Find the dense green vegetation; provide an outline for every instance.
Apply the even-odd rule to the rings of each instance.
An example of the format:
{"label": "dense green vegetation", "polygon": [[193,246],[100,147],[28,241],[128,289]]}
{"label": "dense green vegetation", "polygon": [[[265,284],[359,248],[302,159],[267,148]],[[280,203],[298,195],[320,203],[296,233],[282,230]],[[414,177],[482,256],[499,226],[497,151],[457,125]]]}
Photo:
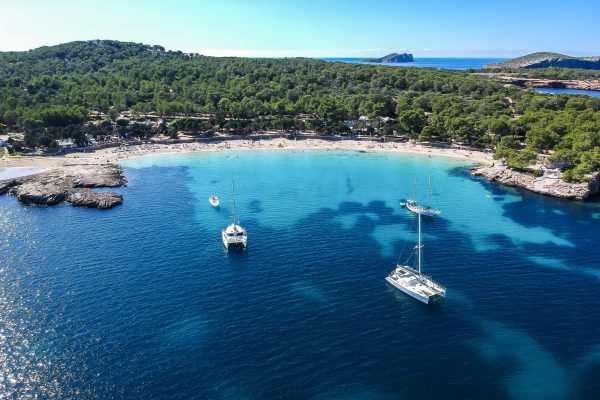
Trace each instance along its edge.
{"label": "dense green vegetation", "polygon": [[[600,169],[600,99],[583,96],[551,96],[514,88],[507,88],[485,77],[465,72],[338,63],[309,59],[272,59],[216,58],[165,51],[162,47],[112,41],[76,42],[24,52],[0,53],[0,129],[26,132],[26,144],[49,147],[52,138],[71,137],[83,143],[85,133],[97,135],[116,130],[146,137],[157,132],[134,118],[117,120],[117,112],[127,110],[137,113],[155,112],[171,122],[161,124],[159,131],[173,135],[179,130],[198,132],[228,131],[243,134],[269,129],[312,130],[325,134],[347,134],[349,130],[344,121],[368,115],[369,122],[361,121],[356,125],[381,135],[399,135],[424,141],[452,143],[456,142],[476,146],[498,146],[497,155],[516,168],[523,168],[535,162],[537,154],[556,150],[551,160],[573,168],[565,177],[572,180],[583,179],[587,172]],[[89,115],[98,110],[108,116],[105,120],[89,122]]]}

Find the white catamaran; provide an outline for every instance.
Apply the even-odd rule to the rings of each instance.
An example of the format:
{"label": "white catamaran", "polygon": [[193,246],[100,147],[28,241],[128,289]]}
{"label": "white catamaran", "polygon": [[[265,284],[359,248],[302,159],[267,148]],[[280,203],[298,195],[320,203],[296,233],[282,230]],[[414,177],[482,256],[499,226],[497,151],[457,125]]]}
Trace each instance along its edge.
{"label": "white catamaran", "polygon": [[239,225],[239,221],[237,219],[236,209],[235,194],[235,186],[233,180],[232,181],[233,209],[232,216],[233,220],[231,224],[222,230],[222,239],[223,243],[227,250],[231,248],[237,249],[240,248],[246,249],[247,245],[247,233],[245,228]]}
{"label": "white catamaran", "polygon": [[416,196],[417,186],[417,180],[415,177],[414,192],[414,198],[405,202],[400,203],[401,206],[405,207],[411,211],[416,214],[432,217],[436,216],[441,214],[441,210],[431,208],[431,192],[432,194],[431,185],[432,179],[430,173],[428,178],[429,182],[427,194],[427,207],[417,204]]}
{"label": "white catamaran", "polygon": [[418,213],[418,240],[416,248],[417,252],[417,270],[407,265],[403,266],[399,265],[385,278],[388,282],[398,289],[412,297],[426,304],[445,298],[446,288],[436,282],[430,277],[422,274],[422,252],[421,229],[421,213]]}

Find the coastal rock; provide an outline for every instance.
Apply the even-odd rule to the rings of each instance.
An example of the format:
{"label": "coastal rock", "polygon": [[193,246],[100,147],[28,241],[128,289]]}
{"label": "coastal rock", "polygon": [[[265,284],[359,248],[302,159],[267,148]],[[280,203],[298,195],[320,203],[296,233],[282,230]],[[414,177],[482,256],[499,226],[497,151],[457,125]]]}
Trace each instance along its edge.
{"label": "coastal rock", "polygon": [[495,79],[501,83],[510,84],[529,88],[533,87],[556,88],[563,88],[600,91],[600,80],[568,80],[546,79],[529,78],[507,75],[497,75],[489,74]]}
{"label": "coastal rock", "polygon": [[495,181],[510,186],[520,187],[536,193],[560,198],[576,200],[584,200],[596,194],[600,191],[600,172],[595,174],[588,183],[567,183],[560,179],[555,179],[540,177],[536,177],[527,173],[512,170],[505,166],[501,165],[476,166],[472,170],[473,175],[483,176],[491,181]]}
{"label": "coastal rock", "polygon": [[414,60],[412,54],[404,53],[400,54],[396,53],[393,53],[380,58],[365,59],[361,61],[365,62],[376,63],[398,63],[413,62]]}
{"label": "coastal rock", "polygon": [[7,193],[8,193],[9,189],[15,185],[15,182],[12,180],[4,180],[0,181],[0,195],[3,195]]}
{"label": "coastal rock", "polygon": [[64,202],[77,206],[101,209],[107,209],[123,203],[123,196],[112,192],[95,192],[88,188],[111,187],[125,186],[127,182],[120,167],[113,165],[73,165],[71,166],[56,167],[37,174],[0,181],[0,195],[8,193],[17,197],[18,201],[24,204],[45,205],[54,205]]}
{"label": "coastal rock", "polygon": [[111,208],[117,205],[122,204],[123,200],[122,196],[113,192],[95,192],[89,189],[82,189],[70,192],[66,200],[66,201],[74,206],[97,208],[102,210]]}
{"label": "coastal rock", "polygon": [[538,52],[519,57],[499,63],[486,65],[485,68],[506,68],[521,69],[544,68],[552,67],[565,68],[570,68],[591,69],[596,70],[600,69],[600,57],[573,57],[557,53],[542,52]]}

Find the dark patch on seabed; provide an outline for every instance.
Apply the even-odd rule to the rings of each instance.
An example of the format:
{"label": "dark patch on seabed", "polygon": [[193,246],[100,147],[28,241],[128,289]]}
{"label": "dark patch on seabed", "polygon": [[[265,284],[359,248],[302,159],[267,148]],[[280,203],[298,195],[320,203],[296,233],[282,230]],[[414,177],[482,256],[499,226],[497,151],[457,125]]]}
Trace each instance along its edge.
{"label": "dark patch on seabed", "polygon": [[259,200],[253,200],[249,203],[248,208],[251,213],[260,213],[264,211],[261,205],[261,201]]}
{"label": "dark patch on seabed", "polygon": [[[578,245],[572,249],[550,244],[519,244],[501,233],[489,239],[499,246],[478,252],[469,233],[457,230],[447,218],[423,219],[426,261],[435,279],[448,287],[448,298],[436,307],[426,307],[396,290],[383,280],[406,245],[401,239],[393,243],[394,257],[384,257],[376,230],[386,226],[414,237],[415,217],[376,200],[367,203],[343,202],[314,211],[285,229],[276,229],[260,221],[266,205],[260,200],[249,201],[243,222],[249,232],[250,244],[247,252],[227,254],[219,240],[220,227],[196,218],[197,199],[187,186],[192,180],[185,167],[128,169],[131,185],[123,207],[107,212],[101,220],[88,211],[59,206],[54,212],[25,210],[0,199],[0,208],[15,214],[10,223],[30,224],[10,232],[11,253],[2,252],[0,304],[3,324],[16,323],[0,356],[8,352],[14,360],[2,368],[35,376],[24,387],[4,386],[9,395],[72,398],[438,398],[535,399],[595,398],[600,388],[600,331],[598,283],[589,275],[544,267],[529,258],[533,253],[575,264],[585,255],[598,257],[596,244],[581,239],[596,234],[595,224],[584,224],[595,210],[574,209],[575,221],[551,211],[554,204],[538,196],[504,204],[504,216],[524,226],[544,226]],[[19,358],[14,354],[24,342],[19,334],[26,338],[32,351]],[[490,184],[485,187],[500,199],[508,193]],[[230,220],[226,211],[210,214],[220,223]],[[356,217],[350,227],[338,222],[343,217]],[[467,178],[462,169],[450,173]]]}

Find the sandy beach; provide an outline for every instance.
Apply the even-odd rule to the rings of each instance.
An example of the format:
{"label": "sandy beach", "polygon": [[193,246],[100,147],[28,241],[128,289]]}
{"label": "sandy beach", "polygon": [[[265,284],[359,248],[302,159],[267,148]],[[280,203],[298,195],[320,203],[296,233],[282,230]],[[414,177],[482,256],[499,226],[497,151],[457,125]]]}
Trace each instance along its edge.
{"label": "sandy beach", "polygon": [[98,164],[117,163],[121,160],[137,157],[151,155],[196,152],[242,151],[279,150],[342,150],[372,152],[388,152],[459,158],[480,163],[492,163],[492,153],[451,148],[434,148],[418,144],[371,141],[346,140],[334,141],[319,139],[312,139],[294,140],[282,138],[276,138],[267,140],[227,140],[211,142],[202,142],[167,144],[149,144],[101,149],[93,152],[76,152],[61,156],[40,156],[4,157],[0,158],[0,169],[16,167],[41,168],[80,164]]}

